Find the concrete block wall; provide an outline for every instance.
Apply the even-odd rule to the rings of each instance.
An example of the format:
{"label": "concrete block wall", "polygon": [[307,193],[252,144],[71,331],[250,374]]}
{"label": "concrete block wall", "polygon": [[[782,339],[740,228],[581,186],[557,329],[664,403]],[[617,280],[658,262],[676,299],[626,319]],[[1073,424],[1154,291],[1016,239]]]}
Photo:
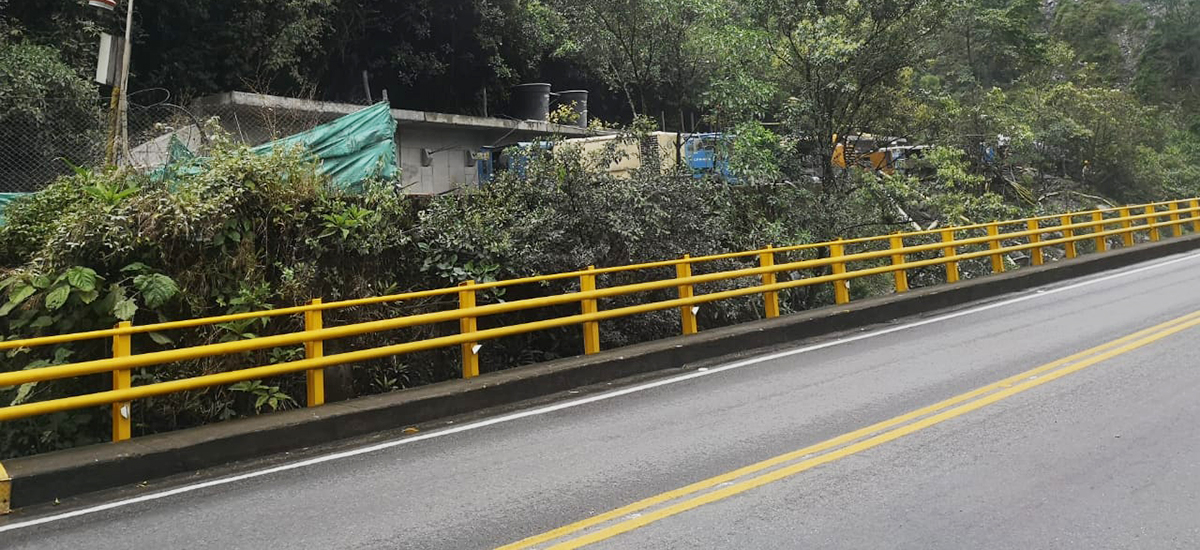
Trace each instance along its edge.
{"label": "concrete block wall", "polygon": [[[470,187],[478,184],[477,167],[467,162],[470,152],[478,152],[484,145],[491,145],[490,132],[467,129],[413,126],[401,125],[397,132],[397,140],[400,153],[401,184],[407,194],[436,194],[445,193],[463,187]],[[429,151],[429,166],[422,166],[422,150]]]}

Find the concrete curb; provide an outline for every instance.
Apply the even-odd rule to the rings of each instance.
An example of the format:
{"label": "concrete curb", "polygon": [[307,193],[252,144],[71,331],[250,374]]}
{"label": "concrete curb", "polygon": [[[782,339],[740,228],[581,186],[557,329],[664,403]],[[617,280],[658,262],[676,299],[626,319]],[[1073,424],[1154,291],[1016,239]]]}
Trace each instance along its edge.
{"label": "concrete curb", "polygon": [[[11,479],[12,507],[17,508],[198,470],[472,412],[639,374],[679,367],[686,364],[879,323],[954,306],[1200,248],[1199,234],[1009,272],[999,275],[869,299],[846,305],[704,331],[693,336],[677,337],[488,374],[469,380],[460,380],[326,405],[318,408],[294,410],[133,439],[119,444],[101,444],[6,461],[5,466]],[[3,470],[0,466],[0,507],[3,503]]]}

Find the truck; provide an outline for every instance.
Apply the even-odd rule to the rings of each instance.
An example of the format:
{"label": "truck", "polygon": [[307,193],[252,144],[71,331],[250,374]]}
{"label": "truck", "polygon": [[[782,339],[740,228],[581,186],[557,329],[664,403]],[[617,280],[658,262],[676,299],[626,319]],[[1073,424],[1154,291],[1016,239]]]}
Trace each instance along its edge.
{"label": "truck", "polygon": [[[596,167],[619,178],[630,178],[636,170],[653,168],[660,173],[682,172],[696,179],[710,176],[732,183],[737,182],[729,163],[729,153],[732,148],[732,135],[716,133],[687,134],[668,132],[652,132],[639,141],[617,134],[609,134],[553,141],[522,142],[508,146],[483,148],[476,157],[479,182],[485,184],[493,179],[496,173],[510,170],[523,176],[532,154],[553,154],[575,149],[586,158],[605,165]],[[617,160],[605,164],[601,157],[616,152]]]}

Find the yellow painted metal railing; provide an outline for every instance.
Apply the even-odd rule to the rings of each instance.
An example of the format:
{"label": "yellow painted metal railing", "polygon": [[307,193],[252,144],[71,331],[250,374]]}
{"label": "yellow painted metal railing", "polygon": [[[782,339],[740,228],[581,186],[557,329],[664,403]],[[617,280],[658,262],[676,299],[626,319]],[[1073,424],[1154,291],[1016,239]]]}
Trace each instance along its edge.
{"label": "yellow painted metal railing", "polygon": [[[1066,259],[1078,257],[1081,243],[1090,243],[1095,252],[1105,252],[1113,242],[1132,247],[1139,233],[1156,242],[1168,230],[1175,237],[1187,231],[1200,234],[1200,199],[1184,200],[827,242],[602,268],[484,283],[469,281],[455,287],[325,303],[318,299],[301,306],[147,325],[123,323],[111,329],[0,342],[0,351],[98,339],[112,339],[113,357],[0,374],[0,388],[110,372],[114,381],[109,391],[0,407],[0,422],[85,407],[112,405],[113,439],[118,441],[130,438],[130,406],[139,399],[305,371],[308,407],[324,404],[324,368],[443,347],[460,346],[464,378],[478,376],[480,341],[566,326],[582,326],[584,354],[600,352],[600,322],[648,312],[679,309],[683,335],[699,331],[696,313],[700,304],[746,296],[761,295],[766,318],[780,315],[780,290],[831,283],[837,305],[850,302],[850,279],[891,274],[896,293],[909,291],[909,270],[943,265],[946,283],[959,282],[961,261],[987,258],[992,274],[1005,271],[1007,254],[1027,251],[1030,265],[1043,265],[1047,248],[1061,248]],[[234,321],[288,315],[304,315],[304,331],[138,354],[130,347],[133,334],[167,331]],[[137,386],[131,384],[131,370],[177,362],[294,345],[304,345],[305,359]],[[324,311],[374,304],[401,302],[437,296],[458,296],[458,308],[333,327],[323,326]],[[457,320],[460,333],[325,356],[324,341]],[[579,292],[482,305],[475,303],[478,291],[557,280],[578,280]],[[572,303],[580,305],[578,314],[479,330],[477,318]],[[600,275],[674,267],[675,277],[601,288],[596,280]],[[601,299],[668,289],[678,291],[678,298],[645,302],[612,309],[600,310]],[[758,266],[695,275],[693,266],[726,259],[757,260]],[[756,284],[697,295],[697,284],[746,279]],[[780,254],[824,249],[826,257],[777,263]],[[819,275],[780,281],[779,274],[820,269]]]}

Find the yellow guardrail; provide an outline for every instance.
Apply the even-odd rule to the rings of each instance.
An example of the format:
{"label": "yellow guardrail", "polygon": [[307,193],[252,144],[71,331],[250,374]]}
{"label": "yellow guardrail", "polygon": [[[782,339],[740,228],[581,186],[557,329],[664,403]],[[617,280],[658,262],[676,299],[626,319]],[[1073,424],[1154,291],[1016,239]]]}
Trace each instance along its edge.
{"label": "yellow guardrail", "polygon": [[[1078,257],[1080,242],[1091,241],[1096,252],[1108,251],[1111,238],[1125,247],[1134,246],[1136,233],[1145,232],[1150,241],[1159,241],[1165,229],[1178,237],[1187,227],[1200,234],[1200,199],[1157,203],[801,245],[600,268],[484,283],[470,281],[454,287],[326,303],[318,299],[301,306],[146,325],[123,323],[111,329],[0,342],[0,351],[106,338],[112,338],[112,358],[0,373],[0,388],[108,372],[114,377],[111,390],[0,408],[0,422],[92,406],[112,405],[114,441],[130,438],[130,402],[144,398],[306,371],[307,405],[313,407],[324,404],[324,371],[326,367],[451,346],[460,346],[464,378],[479,375],[478,344],[482,341],[576,324],[582,327],[585,355],[600,352],[600,321],[655,311],[679,309],[682,334],[697,333],[696,305],[749,295],[762,295],[765,317],[778,317],[780,290],[832,283],[836,304],[850,302],[849,279],[892,273],[896,292],[907,292],[909,269],[944,265],[946,282],[958,282],[960,261],[989,257],[992,273],[1005,271],[1004,255],[1028,250],[1031,265],[1043,265],[1046,247],[1062,247],[1066,259]],[[130,347],[133,334],[181,329],[240,320],[303,314],[304,331],[138,354]],[[306,358],[291,361],[132,387],[131,369],[293,345],[304,345]],[[323,326],[323,311],[452,295],[458,298],[458,308],[333,327]],[[323,341],[455,320],[460,333],[325,356]],[[477,306],[476,295],[481,290],[577,278],[580,291]],[[573,303],[579,304],[579,314],[479,330],[476,321],[480,317]],[[675,277],[602,288],[597,286],[598,275],[674,267]],[[663,289],[677,289],[679,297],[602,310],[598,300]],[[693,275],[693,265],[736,258],[756,259],[759,266]],[[755,285],[696,295],[695,285],[753,277]],[[817,249],[828,251],[826,257],[778,263],[778,254]],[[779,282],[778,274],[816,269],[828,273]],[[909,261],[910,255],[937,254],[933,258]],[[985,247],[975,252],[961,252],[963,247]],[[910,244],[920,237],[934,242]]]}

